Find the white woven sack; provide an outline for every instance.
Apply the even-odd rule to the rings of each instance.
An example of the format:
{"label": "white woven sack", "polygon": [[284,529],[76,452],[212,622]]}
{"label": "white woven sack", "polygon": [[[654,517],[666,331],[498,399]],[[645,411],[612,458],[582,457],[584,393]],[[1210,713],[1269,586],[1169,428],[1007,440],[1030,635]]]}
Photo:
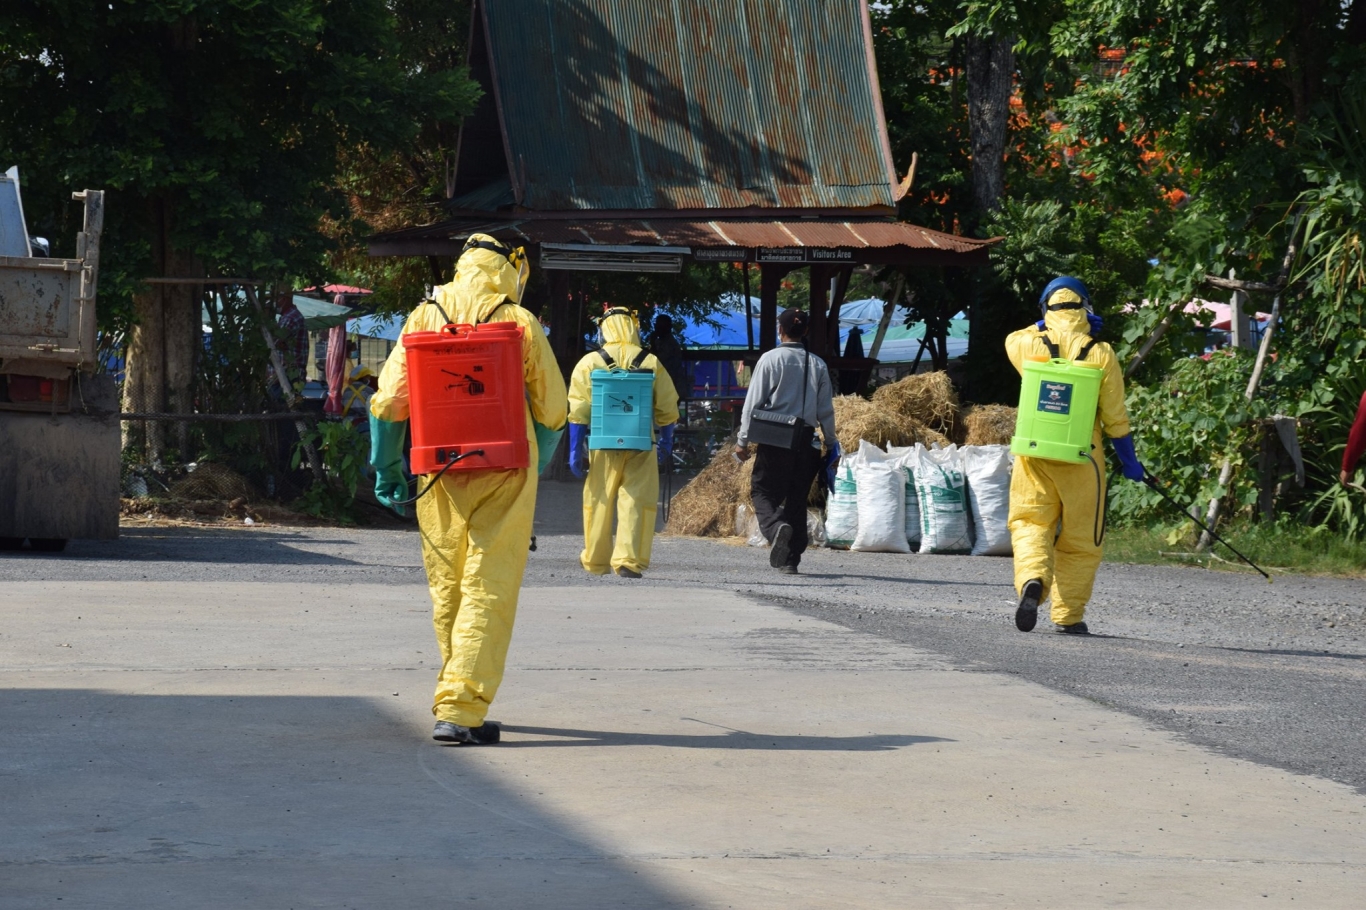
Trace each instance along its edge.
{"label": "white woven sack", "polygon": [[918,493],[915,481],[915,467],[918,462],[917,450],[915,446],[897,447],[889,446],[887,450],[889,457],[897,462],[907,477],[905,493],[905,526],[908,543],[914,549],[920,544],[922,536],[921,521]]}
{"label": "white woven sack", "polygon": [[967,483],[968,501],[971,509],[973,537],[972,555],[1013,555],[1009,525],[1009,507],[1012,459],[1008,445],[963,446],[963,468]]}
{"label": "white woven sack", "polygon": [[966,486],[962,465],[962,453],[955,444],[942,448],[927,449],[917,444],[916,480],[921,512],[922,537],[920,553],[968,553],[971,549],[968,506],[966,500]]}
{"label": "white woven sack", "polygon": [[860,459],[857,453],[842,456],[835,474],[834,487],[827,496],[825,516],[825,537],[827,546],[838,549],[849,549],[858,534],[857,487],[853,469]]}
{"label": "white woven sack", "polygon": [[906,475],[899,462],[889,458],[879,448],[874,452],[868,451],[869,443],[864,442],[860,449],[860,461],[854,467],[857,490],[858,516],[858,532],[851,549],[857,551],[910,553],[910,547],[906,539],[904,514]]}

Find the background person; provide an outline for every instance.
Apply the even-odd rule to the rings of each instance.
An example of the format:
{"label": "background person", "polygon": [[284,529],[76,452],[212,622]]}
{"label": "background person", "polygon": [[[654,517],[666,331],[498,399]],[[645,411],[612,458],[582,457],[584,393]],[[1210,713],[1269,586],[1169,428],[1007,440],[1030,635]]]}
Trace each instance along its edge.
{"label": "background person", "polygon": [[[735,455],[742,461],[750,457],[752,447],[756,459],[751,482],[751,496],[760,529],[770,544],[770,566],[795,575],[808,544],[807,503],[810,487],[822,465],[822,442],[813,433],[818,426],[827,448],[825,463],[830,465],[838,456],[830,375],[822,358],[810,356],[804,344],[808,323],[806,312],[790,308],[779,316],[780,345],[762,355],[755,366],[742,411]],[[755,408],[801,417],[809,429],[794,448],[759,443],[749,445],[752,417]]]}
{"label": "background person", "polygon": [[1110,437],[1126,478],[1142,482],[1145,472],[1136,457],[1125,404],[1123,373],[1110,345],[1091,337],[1100,330],[1100,318],[1093,313],[1088,289],[1079,279],[1063,276],[1050,281],[1040,298],[1044,318],[1034,325],[1009,335],[1004,344],[1010,361],[1021,374],[1024,360],[1056,357],[1101,365],[1103,372],[1091,446],[1092,463],[1073,463],[1017,455],[1012,473],[1009,520],[1014,557],[1015,585],[1020,598],[1016,613],[1016,627],[1027,632],[1035,627],[1038,608],[1047,594],[1051,599],[1051,618],[1060,633],[1088,634],[1083,617],[1102,555],[1102,510],[1105,499],[1105,464],[1101,443],[1102,435]]}
{"label": "background person", "polygon": [[1361,457],[1366,451],[1366,393],[1364,393],[1359,403],[1353,423],[1350,430],[1343,456],[1340,474],[1340,483],[1345,486],[1349,484],[1351,477]]}
{"label": "background person", "polygon": [[[659,492],[658,464],[670,458],[674,431],[678,416],[678,393],[660,358],[646,354],[639,367],[653,371],[653,425],[658,428],[658,455],[654,450],[586,449],[592,409],[592,371],[608,369],[608,362],[595,350],[583,356],[572,372],[569,395],[570,468],[576,477],[586,478],[583,495],[585,545],[580,557],[582,568],[596,576],[612,571],[623,578],[638,578],[649,568]],[[618,366],[634,364],[642,351],[638,320],[630,310],[612,307],[599,323],[603,347]],[[615,546],[613,542],[613,517],[616,521]]]}
{"label": "background person", "polygon": [[376,470],[376,498],[402,515],[410,491],[403,473],[402,449],[410,410],[407,359],[402,337],[415,332],[438,331],[447,323],[516,322],[522,329],[522,377],[525,388],[526,427],[532,467],[510,470],[446,471],[416,504],[424,564],[433,605],[433,621],[442,659],[434,699],[434,740],[479,745],[499,742],[499,726],[485,719],[502,678],[531,537],[538,476],[555,449],[566,418],[566,390],[556,359],[535,316],[517,305],[526,284],[525,254],[480,233],[471,236],[457,264],[456,277],[413,311],[382,370],[378,390],[370,399],[371,461]]}

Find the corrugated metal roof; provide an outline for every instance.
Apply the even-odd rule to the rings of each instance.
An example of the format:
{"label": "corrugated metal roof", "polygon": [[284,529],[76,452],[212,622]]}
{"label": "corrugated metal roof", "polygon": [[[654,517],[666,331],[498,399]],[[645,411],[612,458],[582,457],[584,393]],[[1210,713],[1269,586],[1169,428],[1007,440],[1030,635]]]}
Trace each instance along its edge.
{"label": "corrugated metal roof", "polygon": [[950,235],[906,223],[881,221],[815,222],[798,220],[764,221],[704,221],[681,219],[657,219],[624,221],[524,221],[516,225],[517,231],[535,242],[611,245],[633,244],[702,247],[787,248],[810,247],[822,249],[884,249],[897,247],[967,253],[989,246],[992,241]]}
{"label": "corrugated metal roof", "polygon": [[492,77],[506,137],[514,192],[523,206],[540,210],[894,206],[893,173],[874,69],[865,0],[732,0],[724,5],[677,0],[525,0],[517,2],[481,3],[492,64]]}

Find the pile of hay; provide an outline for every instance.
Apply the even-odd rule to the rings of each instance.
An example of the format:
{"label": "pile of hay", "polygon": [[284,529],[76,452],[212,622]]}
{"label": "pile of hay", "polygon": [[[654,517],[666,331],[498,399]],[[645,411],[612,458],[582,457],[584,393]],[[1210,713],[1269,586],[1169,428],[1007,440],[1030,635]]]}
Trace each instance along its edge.
{"label": "pile of hay", "polygon": [[746,465],[748,469],[741,484],[742,467],[733,459],[734,443],[732,438],[724,444],[706,468],[672,498],[666,530],[673,535],[723,537],[734,534],[735,507],[737,503],[748,500],[749,475],[752,471],[752,458]]}
{"label": "pile of hay", "polygon": [[896,382],[879,387],[872,395],[872,403],[925,426],[946,437],[956,437],[961,418],[959,401],[956,389],[944,371],[912,374]]}
{"label": "pile of hay", "polygon": [[169,493],[172,498],[186,500],[235,500],[240,498],[249,501],[261,500],[261,496],[245,478],[227,466],[210,462],[201,462],[187,476],[171,485]]}
{"label": "pile of hay", "polygon": [[1017,408],[997,404],[970,406],[964,410],[962,420],[964,431],[964,445],[1008,445],[1014,433],[1017,417]]}
{"label": "pile of hay", "polygon": [[913,417],[901,413],[883,404],[853,396],[841,396],[834,399],[836,432],[842,451],[851,453],[857,451],[862,439],[883,448],[890,446],[911,446],[919,442],[927,446],[947,445],[949,441],[943,434],[932,429]]}

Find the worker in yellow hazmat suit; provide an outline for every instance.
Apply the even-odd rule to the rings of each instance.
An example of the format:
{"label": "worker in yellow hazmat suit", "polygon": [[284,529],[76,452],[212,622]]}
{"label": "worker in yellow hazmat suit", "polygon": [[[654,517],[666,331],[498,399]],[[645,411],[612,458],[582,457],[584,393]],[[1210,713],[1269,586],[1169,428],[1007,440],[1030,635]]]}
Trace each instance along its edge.
{"label": "worker in yellow hazmat suit", "polygon": [[[1145,473],[1135,454],[1125,402],[1123,373],[1111,346],[1091,337],[1100,330],[1100,318],[1092,312],[1089,292],[1080,280],[1065,275],[1049,283],[1040,299],[1044,319],[1007,337],[1006,352],[1018,371],[1026,359],[1057,357],[1100,365],[1103,372],[1091,449],[1092,463],[1071,463],[1017,455],[1012,475],[1009,520],[1014,556],[1014,579],[1019,599],[1015,623],[1022,632],[1033,630],[1038,608],[1047,595],[1051,600],[1051,618],[1060,632],[1088,634],[1083,618],[1102,553],[1105,466],[1101,436],[1109,436],[1127,479],[1142,481]],[[1056,355],[1049,350],[1049,342],[1056,346]]]}
{"label": "worker in yellow hazmat suit", "polygon": [[[502,678],[531,537],[538,475],[554,451],[566,419],[567,401],[564,380],[538,319],[519,305],[527,273],[524,253],[479,233],[468,240],[453,281],[434,290],[433,299],[418,306],[405,323],[403,334],[441,329],[446,323],[514,322],[522,327],[522,360],[526,402],[526,428],[533,467],[513,470],[448,471],[440,476],[416,506],[441,662],[433,708],[437,721],[432,737],[443,742],[486,744],[499,741],[498,725],[484,720]],[[410,407],[406,356],[402,337],[386,361],[370,404],[372,443],[371,462],[377,472],[376,497],[401,513],[410,491],[403,473],[402,446]]]}
{"label": "worker in yellow hazmat suit", "polygon": [[[659,480],[657,463],[667,460],[671,452],[673,433],[678,417],[678,393],[665,367],[652,354],[644,357],[639,368],[653,370],[653,424],[659,428],[657,450],[587,450],[586,443],[591,417],[592,395],[591,372],[608,369],[608,362],[596,351],[583,356],[572,372],[569,394],[570,467],[575,476],[586,479],[583,496],[585,546],[579,560],[586,571],[600,575],[614,570],[620,577],[639,578],[649,565],[656,520]],[[603,347],[616,364],[631,365],[643,350],[636,314],[623,308],[609,309],[599,323]],[[616,521],[615,547],[612,540],[614,514]]]}

